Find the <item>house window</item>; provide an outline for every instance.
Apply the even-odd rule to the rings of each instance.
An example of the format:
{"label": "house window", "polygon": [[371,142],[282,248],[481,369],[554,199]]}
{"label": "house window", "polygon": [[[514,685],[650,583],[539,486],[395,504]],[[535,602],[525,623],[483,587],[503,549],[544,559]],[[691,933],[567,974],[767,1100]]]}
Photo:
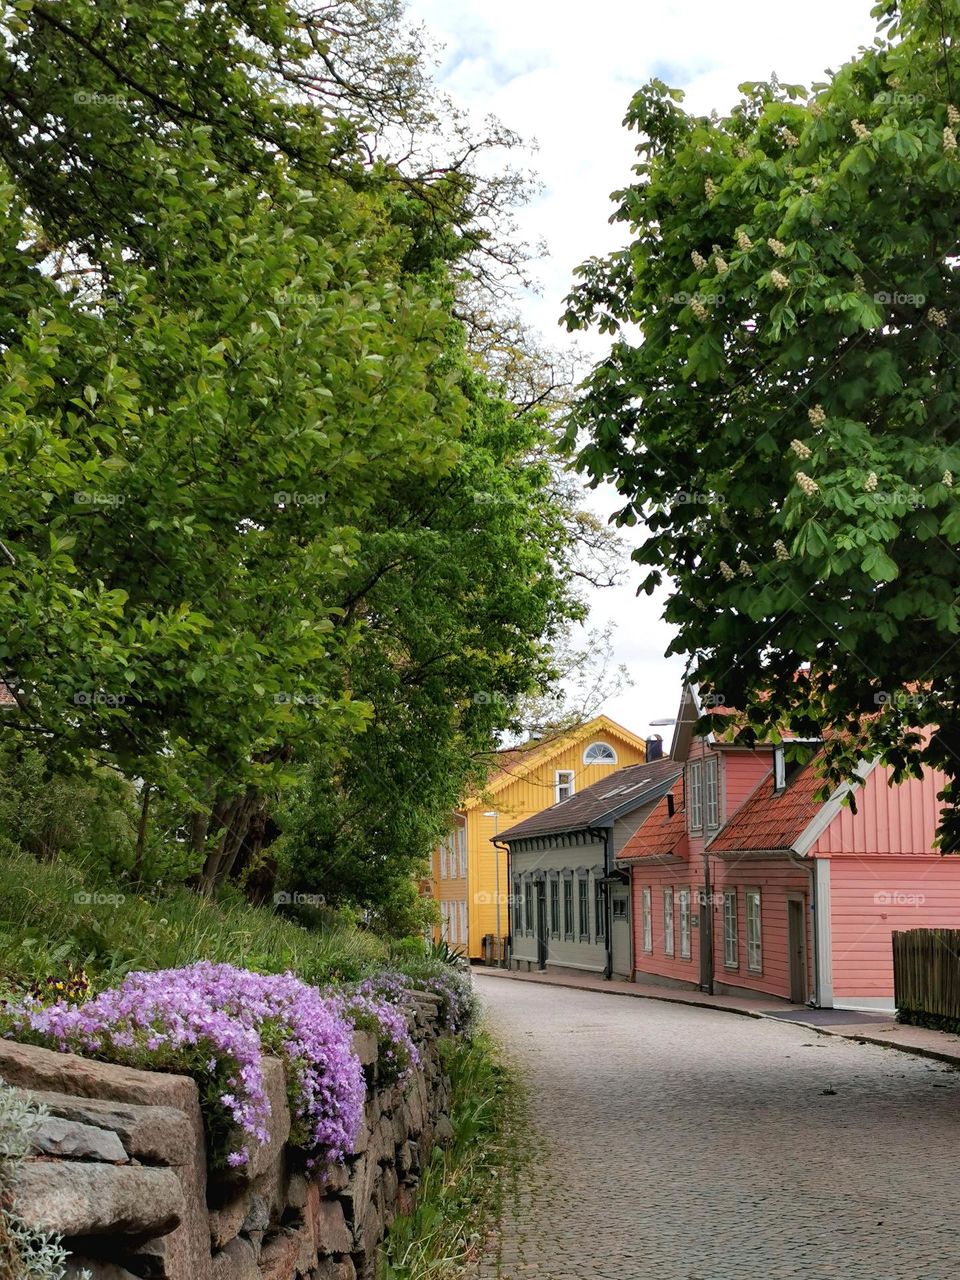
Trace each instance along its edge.
{"label": "house window", "polygon": [[521,883],[519,878],[514,878],[513,886],[514,931],[519,935],[522,931],[522,906]]}
{"label": "house window", "polygon": [[674,925],[674,889],[670,887],[662,890],[663,904],[664,953],[669,956],[673,956],[675,952]]}
{"label": "house window", "polygon": [[650,887],[643,887],[642,892],[642,947],[645,952],[652,952],[652,924],[651,891]]}
{"label": "house window", "polygon": [[467,941],[467,910],[465,901],[458,902],[459,926],[459,941],[465,945]]}
{"label": "house window", "polygon": [[692,831],[698,831],[702,829],[703,821],[702,780],[702,767],[700,761],[689,764],[688,769],[688,784],[690,811],[690,827]]}
{"label": "house window", "polygon": [[762,972],[762,932],[761,909],[761,894],[759,889],[747,889],[745,895],[747,957],[747,969],[753,972]]}
{"label": "house window", "polygon": [[524,909],[525,929],[527,933],[532,935],[534,931],[533,916],[533,883],[527,880],[524,884]]}
{"label": "house window", "polygon": [[779,745],[774,748],[774,788],[775,792],[781,792],[785,790],[786,786],[786,763],[783,745]]}
{"label": "house window", "polygon": [[560,933],[559,880],[555,875],[550,882],[550,932],[552,937],[558,938]]}
{"label": "house window", "polygon": [[589,880],[585,875],[578,878],[578,899],[579,933],[580,940],[589,942],[590,938]]}
{"label": "house window", "polygon": [[465,878],[467,874],[467,860],[466,837],[466,831],[464,826],[458,826],[456,834],[457,838],[458,870],[460,877]]}
{"label": "house window", "polygon": [[449,943],[450,939],[450,905],[447,901],[441,904],[441,939]]}
{"label": "house window", "polygon": [[679,942],[681,959],[691,959],[691,897],[689,888],[680,888],[677,893],[679,910],[679,927],[680,937]]}
{"label": "house window", "polygon": [[556,770],[555,775],[555,799],[557,803],[569,799],[574,795],[575,785],[575,772],[571,770]]}
{"label": "house window", "polygon": [[724,963],[727,968],[735,969],[739,966],[737,897],[736,890],[725,890],[723,898],[724,956]]}
{"label": "house window", "polygon": [[715,755],[708,758],[705,763],[705,817],[707,829],[716,830],[719,825],[719,797],[718,760]]}
{"label": "house window", "polygon": [[614,920],[626,920],[627,916],[627,897],[618,895],[612,899],[612,916]]}
{"label": "house window", "polygon": [[599,880],[595,880],[594,884],[595,894],[595,937],[598,942],[606,938],[606,920],[604,891],[603,886]]}
{"label": "house window", "polygon": [[574,928],[573,909],[573,881],[571,876],[565,876],[563,882],[564,938],[572,941]]}
{"label": "house window", "polygon": [[584,752],[583,761],[585,765],[608,764],[617,764],[617,755],[613,748],[605,742],[596,742],[589,745]]}

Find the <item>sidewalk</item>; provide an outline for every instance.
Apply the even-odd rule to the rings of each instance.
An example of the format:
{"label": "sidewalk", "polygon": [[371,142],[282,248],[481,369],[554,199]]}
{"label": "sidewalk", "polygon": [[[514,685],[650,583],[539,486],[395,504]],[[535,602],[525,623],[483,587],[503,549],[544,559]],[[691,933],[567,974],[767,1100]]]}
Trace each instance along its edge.
{"label": "sidewalk", "polygon": [[[517,972],[479,966],[471,972],[501,980],[533,983],[701,1007],[756,1018],[772,1018],[802,1026],[814,1032],[887,1047],[960,1066],[960,1035],[896,1023],[893,1015],[865,1015],[850,1012],[849,1021],[815,1022],[820,1011],[771,997],[711,996],[699,991],[666,987],[649,983],[605,980],[589,975],[555,975],[537,972]],[[840,1018],[843,1011],[834,1011],[834,1017]]]}

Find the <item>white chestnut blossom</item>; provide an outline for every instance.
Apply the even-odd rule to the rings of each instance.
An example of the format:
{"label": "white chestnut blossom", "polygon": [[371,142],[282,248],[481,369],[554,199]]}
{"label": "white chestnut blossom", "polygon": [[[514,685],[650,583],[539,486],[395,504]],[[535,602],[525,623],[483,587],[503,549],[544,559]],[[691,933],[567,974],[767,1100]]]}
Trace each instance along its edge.
{"label": "white chestnut blossom", "polygon": [[813,478],[801,471],[796,471],[795,476],[797,483],[805,495],[812,496],[819,491],[819,486]]}
{"label": "white chestnut blossom", "polygon": [[705,321],[707,317],[707,310],[699,298],[695,297],[691,299],[690,308],[696,319],[701,322]]}
{"label": "white chestnut blossom", "polygon": [[870,130],[858,120],[854,118],[851,122],[852,129],[858,140],[863,141],[867,140],[871,135]]}
{"label": "white chestnut blossom", "polygon": [[786,145],[790,147],[795,147],[799,146],[800,140],[789,128],[784,127],[782,131],[782,138]]}
{"label": "white chestnut blossom", "polygon": [[767,241],[768,246],[777,257],[781,257],[785,256],[787,251],[784,243],[775,238],[771,237]]}
{"label": "white chestnut blossom", "polygon": [[741,229],[737,233],[736,237],[738,246],[742,252],[749,252],[753,246],[751,241],[745,231]]}
{"label": "white chestnut blossom", "polygon": [[811,424],[816,427],[822,426],[826,421],[827,414],[821,405],[814,405],[808,411],[808,418]]}
{"label": "white chestnut blossom", "polygon": [[942,484],[946,487],[952,487],[954,482],[953,475],[950,470],[945,470],[942,477]]}
{"label": "white chestnut blossom", "polygon": [[952,104],[948,104],[946,109],[948,122],[951,127],[955,127],[960,124],[960,111]]}
{"label": "white chestnut blossom", "polygon": [[738,568],[741,575],[745,577],[749,577],[753,575],[753,571],[749,563],[742,559],[741,558]]}
{"label": "white chestnut blossom", "polygon": [[948,153],[954,153],[957,149],[957,138],[955,132],[948,126],[943,128],[942,139],[943,150]]}
{"label": "white chestnut blossom", "polygon": [[809,446],[799,439],[792,439],[790,447],[794,454],[801,460],[808,460],[812,455],[812,451]]}
{"label": "white chestnut blossom", "polygon": [[705,195],[708,200],[712,200],[715,196],[717,192],[717,188],[712,178],[708,177],[705,181],[704,186]]}
{"label": "white chestnut blossom", "polygon": [[775,268],[770,274],[771,283],[780,291],[784,291],[788,289],[790,285],[789,278]]}
{"label": "white chestnut blossom", "polygon": [[694,266],[697,271],[703,271],[707,265],[707,260],[697,251],[695,250],[691,252],[691,258]]}
{"label": "white chestnut blossom", "polygon": [[927,319],[938,327],[946,327],[947,323],[947,317],[945,312],[932,306],[928,311],[927,315]]}
{"label": "white chestnut blossom", "polygon": [[878,476],[874,471],[870,471],[864,482],[864,490],[871,493],[877,490],[878,484]]}
{"label": "white chestnut blossom", "polygon": [[776,559],[779,561],[785,561],[791,558],[790,553],[786,545],[782,540],[779,539],[774,542],[773,547]]}
{"label": "white chestnut blossom", "polygon": [[721,561],[719,564],[719,571],[721,575],[726,581],[730,581],[734,580],[736,576],[733,570],[726,561]]}

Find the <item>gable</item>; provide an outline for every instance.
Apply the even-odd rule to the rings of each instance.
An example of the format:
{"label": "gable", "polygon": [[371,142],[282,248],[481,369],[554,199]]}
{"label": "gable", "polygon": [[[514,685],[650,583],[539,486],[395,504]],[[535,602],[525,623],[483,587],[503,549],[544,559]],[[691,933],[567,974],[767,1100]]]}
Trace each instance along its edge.
{"label": "gable", "polygon": [[934,843],[941,805],[936,796],[946,783],[946,777],[938,770],[926,770],[920,779],[911,778],[891,787],[891,769],[878,764],[867,776],[857,792],[857,813],[848,807],[838,808],[823,831],[818,834],[809,851],[812,856],[827,857],[839,854],[887,855],[932,854],[937,852]]}

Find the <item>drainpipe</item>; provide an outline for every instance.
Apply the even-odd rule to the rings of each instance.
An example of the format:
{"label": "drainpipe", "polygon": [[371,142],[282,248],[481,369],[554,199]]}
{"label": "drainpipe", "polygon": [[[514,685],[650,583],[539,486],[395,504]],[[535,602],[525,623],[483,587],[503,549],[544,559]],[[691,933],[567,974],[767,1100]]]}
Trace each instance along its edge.
{"label": "drainpipe", "polygon": [[702,914],[701,936],[699,942],[701,957],[706,956],[706,964],[701,960],[701,964],[705,977],[701,985],[706,994],[714,995],[715,960],[714,943],[714,910],[710,853],[705,844],[703,855],[705,910]]}
{"label": "drainpipe", "polygon": [[[506,958],[507,952],[512,958],[512,930],[514,907],[512,900],[512,890],[511,847],[508,843],[498,841],[495,836],[491,841],[497,851],[497,861],[499,865],[499,852],[502,848],[506,853],[507,869],[508,903],[507,920],[506,949],[501,949],[501,953],[498,957],[498,967],[508,968]],[[499,887],[497,888],[498,898],[497,910],[499,916]]]}
{"label": "drainpipe", "polygon": [[807,873],[810,879],[810,898],[813,914],[813,1001],[807,1001],[817,1007],[822,1007],[821,978],[819,956],[821,933],[821,924],[817,890],[816,860],[808,858],[803,858],[790,848],[787,855],[793,865]]}

